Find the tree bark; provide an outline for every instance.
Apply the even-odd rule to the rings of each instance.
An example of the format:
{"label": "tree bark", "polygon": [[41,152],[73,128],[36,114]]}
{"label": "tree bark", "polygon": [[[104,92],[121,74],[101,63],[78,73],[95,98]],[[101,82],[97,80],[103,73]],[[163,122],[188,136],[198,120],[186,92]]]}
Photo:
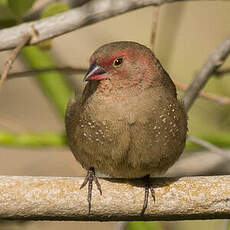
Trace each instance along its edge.
{"label": "tree bark", "polygon": [[230,218],[230,176],[185,177],[179,178],[153,178],[152,181],[155,187],[156,202],[154,203],[152,197],[149,197],[149,203],[144,216],[140,215],[142,208],[144,196],[144,183],[140,180],[113,179],[107,178],[99,178],[103,193],[101,197],[94,185],[93,194],[91,215],[88,214],[87,189],[85,188],[79,190],[84,178],[78,177],[73,178],[36,177],[0,176],[0,219],[17,220],[67,220],[90,221],[158,220],[177,220],[200,219],[211,219],[218,218],[223,219]]}

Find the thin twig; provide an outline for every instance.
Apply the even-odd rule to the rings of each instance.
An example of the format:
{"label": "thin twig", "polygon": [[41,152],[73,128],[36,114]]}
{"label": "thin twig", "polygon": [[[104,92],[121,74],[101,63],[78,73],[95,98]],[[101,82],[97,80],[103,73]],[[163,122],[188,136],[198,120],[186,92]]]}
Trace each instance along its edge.
{"label": "thin twig", "polygon": [[190,84],[183,97],[184,104],[185,106],[185,110],[188,111],[191,107],[195,100],[199,94],[200,91],[204,86],[211,76],[216,70],[218,68],[222,65],[229,54],[230,52],[230,34],[222,43],[209,57],[206,62],[200,70],[196,75],[191,84]]}
{"label": "thin twig", "polygon": [[120,221],[116,223],[114,227],[114,230],[126,230],[128,225],[128,222],[126,221]]}
{"label": "thin twig", "polygon": [[225,221],[224,219],[222,225],[221,230],[229,230],[230,226],[230,220],[229,219],[225,219]]}
{"label": "thin twig", "polygon": [[[221,105],[225,105],[230,104],[230,99],[229,97],[221,96],[211,93],[206,92],[201,90],[199,93],[199,97],[200,96],[204,98],[215,102]],[[188,87],[184,84],[180,82],[174,81],[174,83],[178,89],[183,90],[181,91],[186,91],[186,90]]]}
{"label": "thin twig", "polygon": [[223,69],[215,71],[214,75],[215,73],[215,76],[222,77],[224,75],[230,74],[230,68],[223,68]]}
{"label": "thin twig", "polygon": [[67,66],[65,67],[54,67],[38,69],[31,70],[19,72],[16,72],[8,74],[8,79],[12,79],[17,78],[30,76],[35,74],[44,73],[42,72],[59,71],[64,72],[70,74],[83,74],[87,72],[87,70],[86,68],[76,67]]}
{"label": "thin twig", "polygon": [[191,137],[190,135],[186,138],[190,141],[206,148],[213,152],[218,154],[224,157],[229,160],[230,160],[230,153],[224,151],[220,148],[206,141],[200,139],[196,137],[192,136]]}
{"label": "thin twig", "polygon": [[160,6],[156,6],[158,7],[154,7],[153,18],[152,30],[151,39],[151,45],[153,51],[154,49],[156,37],[156,34],[158,26],[159,20]]}
{"label": "thin twig", "polygon": [[[149,6],[156,6],[161,5],[166,3],[181,2],[181,0],[115,0],[92,0],[82,6],[59,14],[32,22],[39,36],[35,37],[30,40],[30,44],[36,44],[45,40],[53,38],[72,31],[98,22],[124,13],[137,9]],[[17,46],[22,39],[22,34],[28,34],[31,28],[31,22],[27,22],[10,28],[2,29],[0,32],[0,50],[5,50],[13,48]],[[192,0],[185,0],[188,1],[194,1]],[[196,0],[201,1],[203,0]],[[214,1],[216,0],[209,0]]]}
{"label": "thin twig", "polygon": [[23,39],[20,42],[17,46],[13,51],[11,55],[7,61],[6,64],[5,68],[2,73],[0,80],[0,88],[1,88],[3,84],[6,79],[9,72],[16,58],[21,50],[27,43],[30,40],[31,36],[32,35],[24,35]]}

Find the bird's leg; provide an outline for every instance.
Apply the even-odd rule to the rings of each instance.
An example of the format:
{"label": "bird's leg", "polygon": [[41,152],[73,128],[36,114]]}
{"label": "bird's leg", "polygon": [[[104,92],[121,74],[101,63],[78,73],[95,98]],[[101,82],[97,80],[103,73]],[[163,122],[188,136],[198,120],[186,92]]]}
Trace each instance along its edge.
{"label": "bird's leg", "polygon": [[90,215],[91,207],[91,203],[92,193],[93,183],[94,181],[96,185],[98,190],[99,190],[100,194],[102,195],[101,185],[100,184],[95,174],[95,171],[93,167],[92,167],[90,168],[89,168],[86,176],[83,183],[82,184],[80,188],[80,189],[83,188],[88,182],[88,195],[89,213]]}
{"label": "bird's leg", "polygon": [[143,178],[145,182],[145,190],[144,201],[142,210],[141,215],[144,215],[146,209],[148,204],[149,190],[151,193],[152,197],[155,203],[155,193],[154,188],[150,181],[150,175],[147,175],[143,177]]}

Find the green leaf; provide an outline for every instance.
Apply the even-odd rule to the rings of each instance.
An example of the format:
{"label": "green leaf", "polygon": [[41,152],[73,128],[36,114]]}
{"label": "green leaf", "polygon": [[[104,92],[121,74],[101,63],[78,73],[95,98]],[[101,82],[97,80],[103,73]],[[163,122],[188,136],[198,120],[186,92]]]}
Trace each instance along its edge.
{"label": "green leaf", "polygon": [[140,222],[134,221],[136,222],[129,222],[127,228],[125,229],[130,230],[161,230],[163,229],[160,223],[158,222],[150,222],[138,221]]}
{"label": "green leaf", "polygon": [[6,0],[0,0],[0,5],[7,5],[8,1]]}
{"label": "green leaf", "polygon": [[[52,102],[61,116],[64,118],[64,117],[66,106],[72,92],[69,88],[68,82],[67,81],[62,73],[55,71],[48,71],[50,72],[45,72],[37,74],[36,73],[36,79],[44,92]],[[55,63],[51,55],[48,51],[41,50],[38,46],[28,46],[22,49],[22,54],[27,63],[28,66],[33,69],[55,67]]]}
{"label": "green leaf", "polygon": [[0,4],[0,27],[4,27],[3,28],[15,25],[16,24],[16,20],[13,14],[9,8],[7,6]]}
{"label": "green leaf", "polygon": [[51,132],[47,132],[29,133],[13,133],[6,131],[0,131],[0,144],[1,146],[14,147],[47,147],[45,146],[53,147],[51,146],[56,147],[65,146],[66,144],[66,137],[62,134],[55,133]]}
{"label": "green leaf", "polygon": [[[42,12],[41,14],[41,18],[44,18],[49,17],[68,10],[69,8],[67,4],[63,3],[59,2],[61,3],[55,2],[57,3],[52,3],[45,8]],[[44,50],[47,50],[51,48],[52,44],[51,40],[47,40],[47,41],[42,42],[38,44],[39,47]]]}
{"label": "green leaf", "polygon": [[67,4],[59,2],[59,3],[57,2],[55,3],[53,3],[49,5],[45,8],[41,14],[41,18],[49,17],[59,13],[61,13],[65,11],[69,10],[69,8]]}
{"label": "green leaf", "polygon": [[33,5],[35,1],[36,0],[8,0],[8,5],[9,7],[15,15],[19,20],[23,17],[28,10],[30,10]]}

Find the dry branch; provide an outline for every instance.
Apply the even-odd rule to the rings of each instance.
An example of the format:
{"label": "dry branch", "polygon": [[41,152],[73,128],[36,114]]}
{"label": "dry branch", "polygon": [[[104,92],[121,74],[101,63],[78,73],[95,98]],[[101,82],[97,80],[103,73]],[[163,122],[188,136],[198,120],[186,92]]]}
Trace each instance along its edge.
{"label": "dry branch", "polygon": [[223,68],[223,69],[215,71],[214,75],[215,73],[215,76],[220,77],[224,76],[222,75],[226,75],[230,74],[230,68]]}
{"label": "dry branch", "polygon": [[21,41],[13,51],[11,55],[7,61],[6,64],[5,68],[2,73],[1,75],[0,82],[0,89],[6,79],[11,68],[16,58],[23,47],[24,47],[31,37],[31,35],[25,35]]}
{"label": "dry branch", "polygon": [[206,62],[200,70],[196,75],[191,84],[190,84],[183,97],[186,112],[187,111],[188,111],[192,105],[199,94],[199,93],[209,79],[216,70],[222,65],[229,54],[230,52],[230,34],[222,43],[209,57]]}
{"label": "dry branch", "polygon": [[[20,43],[23,38],[23,34],[29,34],[32,26],[34,27],[38,34],[39,35],[31,39],[30,44],[36,44],[42,41],[53,38],[80,28],[103,20],[129,11],[148,6],[157,6],[166,3],[176,2],[181,0],[118,0],[92,0],[82,6],[54,16],[32,22],[20,24],[20,25],[5,29],[0,31],[0,51],[10,49],[16,47]],[[182,0],[185,1],[192,1],[190,0]],[[202,0],[195,0],[200,1]]]}
{"label": "dry branch", "polygon": [[155,50],[154,47],[155,46],[156,34],[159,22],[160,6],[154,8],[153,17],[152,31],[151,36],[151,46],[153,51]]}
{"label": "dry branch", "polygon": [[[201,90],[199,93],[199,96],[212,101],[216,102],[217,104],[224,105],[230,104],[230,99],[229,97],[221,96],[211,93],[206,92]],[[180,82],[174,81],[174,83],[178,89],[185,91],[188,87],[184,84]]]}
{"label": "dry branch", "polygon": [[25,71],[9,73],[8,75],[8,79],[12,79],[17,78],[30,76],[32,75],[41,73],[45,72],[56,71],[60,71],[69,74],[83,74],[87,72],[87,70],[88,69],[79,67],[77,68],[69,66],[64,66],[66,67],[52,67],[46,68],[36,69]]}
{"label": "dry branch", "polygon": [[218,147],[214,145],[209,142],[206,141],[193,136],[189,136],[191,135],[187,136],[187,140],[191,142],[195,143],[206,148],[207,149],[211,150],[210,151],[220,155],[221,156],[222,156],[227,159],[230,160],[230,153],[225,151]]}
{"label": "dry branch", "polygon": [[139,180],[111,179],[99,179],[103,190],[102,196],[94,188],[91,214],[88,215],[87,189],[79,189],[82,183],[84,178],[28,177],[0,176],[0,219],[23,220],[60,220],[97,221],[152,220],[175,220],[198,219],[209,219],[220,218],[225,219],[230,218],[230,176],[196,177],[170,178],[155,178],[152,181],[155,186],[156,200],[155,205],[152,199],[149,199],[149,204],[144,216],[139,215],[142,209],[144,194],[143,183]]}

